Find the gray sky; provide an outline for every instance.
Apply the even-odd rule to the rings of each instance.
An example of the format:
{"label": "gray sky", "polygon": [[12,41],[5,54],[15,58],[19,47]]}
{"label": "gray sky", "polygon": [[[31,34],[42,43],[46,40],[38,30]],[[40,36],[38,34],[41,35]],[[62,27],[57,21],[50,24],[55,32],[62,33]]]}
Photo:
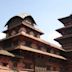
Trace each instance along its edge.
{"label": "gray sky", "polygon": [[57,19],[63,17],[67,16],[71,14],[72,14],[72,0],[0,0],[0,39],[1,38],[5,37],[3,36],[5,35],[1,33],[5,28],[4,27],[4,26],[9,19],[13,16],[17,14],[23,13],[27,13],[31,14],[35,21],[36,21],[37,25],[37,27],[43,31],[45,34],[41,37],[44,39],[49,42],[57,44],[57,43],[53,41],[53,39],[61,35],[59,34],[55,31],[55,30],[59,28],[63,27],[63,24],[58,21]]}

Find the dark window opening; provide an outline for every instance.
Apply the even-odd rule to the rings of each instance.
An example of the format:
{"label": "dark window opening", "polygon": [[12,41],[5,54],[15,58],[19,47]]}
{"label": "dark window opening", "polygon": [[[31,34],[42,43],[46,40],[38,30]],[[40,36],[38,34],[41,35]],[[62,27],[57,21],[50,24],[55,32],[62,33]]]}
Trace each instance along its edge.
{"label": "dark window opening", "polygon": [[53,71],[57,71],[57,67],[53,67]]}
{"label": "dark window opening", "polygon": [[47,67],[47,70],[51,71],[49,70],[51,70],[51,66],[49,64]]}
{"label": "dark window opening", "polygon": [[2,63],[3,66],[7,66],[9,64],[7,63]]}
{"label": "dark window opening", "polygon": [[26,41],[26,44],[25,45],[29,47],[31,47],[31,43],[33,42],[30,41]]}
{"label": "dark window opening", "polygon": [[30,63],[24,63],[25,66],[23,66],[27,69],[32,69],[33,67],[34,66]]}
{"label": "dark window opening", "polygon": [[18,42],[18,40],[14,40],[13,43],[14,46],[18,45],[19,40]]}

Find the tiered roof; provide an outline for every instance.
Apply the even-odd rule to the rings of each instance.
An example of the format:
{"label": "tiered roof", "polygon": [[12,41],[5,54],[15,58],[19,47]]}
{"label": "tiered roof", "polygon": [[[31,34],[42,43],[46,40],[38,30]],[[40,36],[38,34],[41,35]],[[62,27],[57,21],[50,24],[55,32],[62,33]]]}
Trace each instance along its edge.
{"label": "tiered roof", "polygon": [[[6,37],[6,38],[1,40],[0,42],[5,42],[3,41],[14,39],[12,38],[17,38],[18,36],[27,37],[29,39],[31,39],[40,43],[47,45],[47,46],[58,50],[65,51],[65,50],[59,47],[48,42],[39,38],[37,38],[31,35],[27,34],[26,33],[22,31],[22,32],[16,34],[12,36]],[[53,54],[39,50],[30,48],[31,47],[22,46],[18,46],[14,49],[16,50],[17,49],[21,49],[27,51],[38,53],[44,55],[45,55],[56,58],[66,60],[66,58],[64,58],[64,57],[59,55]],[[27,14],[21,14],[16,16],[15,16],[10,19],[5,26],[8,25],[9,25],[10,22],[13,18],[18,17],[22,19],[26,19],[24,18],[28,17],[32,20],[33,24],[37,25],[36,24],[36,23],[32,17],[31,15]],[[13,27],[13,28],[10,28],[7,30],[3,32],[5,33],[9,32],[8,31],[18,26],[23,25],[27,27],[32,29],[33,30],[38,32],[39,33],[41,34],[39,35],[44,34],[42,32],[34,27],[31,26],[23,23],[21,23],[21,24]]]}
{"label": "tiered roof", "polygon": [[[62,34],[62,36],[58,38],[54,39],[57,41],[61,44],[63,48],[67,50],[68,49],[71,49],[72,47],[71,42],[72,44],[72,15],[71,15],[69,16],[68,16],[64,18],[58,19],[60,21],[65,25],[63,26],[65,27],[55,30]],[[68,47],[69,47],[70,48],[68,48]]]}

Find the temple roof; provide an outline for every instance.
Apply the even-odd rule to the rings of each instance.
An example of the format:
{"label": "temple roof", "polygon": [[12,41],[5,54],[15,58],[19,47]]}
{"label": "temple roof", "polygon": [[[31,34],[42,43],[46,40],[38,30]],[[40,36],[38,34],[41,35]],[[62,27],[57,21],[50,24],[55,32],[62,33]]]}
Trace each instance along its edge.
{"label": "temple roof", "polygon": [[[41,30],[31,26],[26,24],[21,24],[29,28],[31,28],[31,29],[36,31],[40,33],[40,34],[44,34]],[[8,29],[2,32],[4,32],[5,33],[11,29],[16,28],[16,26],[15,27]],[[16,25],[18,26],[19,26],[21,25]]]}
{"label": "temple roof", "polygon": [[65,29],[66,30],[72,28],[72,26],[66,26],[68,27],[63,27],[59,29],[55,30],[58,31]]}
{"label": "temple roof", "polygon": [[62,34],[68,30],[71,32],[66,34],[68,34],[72,33],[71,30],[72,30],[72,26],[66,26],[68,27],[64,27],[56,30],[58,32]]}
{"label": "temple roof", "polygon": [[63,18],[57,19],[65,25],[68,26],[67,23],[70,23],[72,20],[72,15],[68,16]]}
{"label": "temple roof", "polygon": [[35,20],[33,18],[30,14],[25,13],[21,13],[21,14],[16,15],[11,18],[10,19],[6,24],[5,26],[9,24],[9,23],[13,18],[18,17],[22,19],[25,19],[27,17],[31,18],[34,24],[36,24]]}
{"label": "temple roof", "polygon": [[67,38],[72,38],[72,34],[70,34],[68,35],[62,36],[55,39],[57,42],[57,40],[61,40],[66,39],[67,41]]}
{"label": "temple roof", "polygon": [[11,57],[15,57],[15,55],[5,50],[0,50],[0,55],[11,56]]}
{"label": "temple roof", "polygon": [[47,45],[53,48],[60,50],[65,51],[64,49],[60,47],[50,43],[42,39],[34,37],[34,36],[26,34],[27,33],[22,32],[20,33],[19,33],[13,36],[11,36],[7,38],[0,40],[3,41],[8,40],[8,39],[16,37],[20,35],[24,36],[28,38],[30,38],[37,41]]}
{"label": "temple roof", "polygon": [[23,50],[32,52],[37,53],[44,55],[45,55],[56,58],[60,59],[67,60],[65,57],[58,55],[46,52],[39,50],[35,49],[25,46],[19,45],[21,46],[19,46],[14,49],[22,49]]}

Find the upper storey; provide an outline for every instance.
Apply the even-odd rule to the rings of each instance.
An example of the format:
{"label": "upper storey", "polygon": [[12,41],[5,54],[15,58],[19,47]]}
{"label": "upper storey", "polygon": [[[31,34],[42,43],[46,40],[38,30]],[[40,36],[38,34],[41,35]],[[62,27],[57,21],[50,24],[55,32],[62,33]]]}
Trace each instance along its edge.
{"label": "upper storey", "polygon": [[64,25],[64,27],[56,30],[57,31],[62,34],[62,36],[58,38],[55,39],[56,41],[60,43],[65,50],[70,51],[72,50],[72,15],[69,16],[64,18],[59,19],[59,21],[61,21]]}
{"label": "upper storey", "polygon": [[9,20],[5,26],[9,25],[8,26],[8,29],[12,28],[25,22],[26,23],[31,26],[35,26],[33,25],[36,24],[36,23],[31,15],[24,13],[22,14],[20,14],[13,17]]}
{"label": "upper storey", "polygon": [[41,34],[43,34],[40,30],[35,28],[36,23],[32,16],[28,14],[24,13],[22,14],[20,14],[13,17],[9,20],[5,26],[7,26],[7,30],[4,31],[5,34],[6,32],[7,37],[14,35],[22,31],[28,34],[32,35],[36,37],[40,37]]}
{"label": "upper storey", "polygon": [[64,25],[65,26],[72,26],[72,15],[62,18],[57,20],[61,21]]}

